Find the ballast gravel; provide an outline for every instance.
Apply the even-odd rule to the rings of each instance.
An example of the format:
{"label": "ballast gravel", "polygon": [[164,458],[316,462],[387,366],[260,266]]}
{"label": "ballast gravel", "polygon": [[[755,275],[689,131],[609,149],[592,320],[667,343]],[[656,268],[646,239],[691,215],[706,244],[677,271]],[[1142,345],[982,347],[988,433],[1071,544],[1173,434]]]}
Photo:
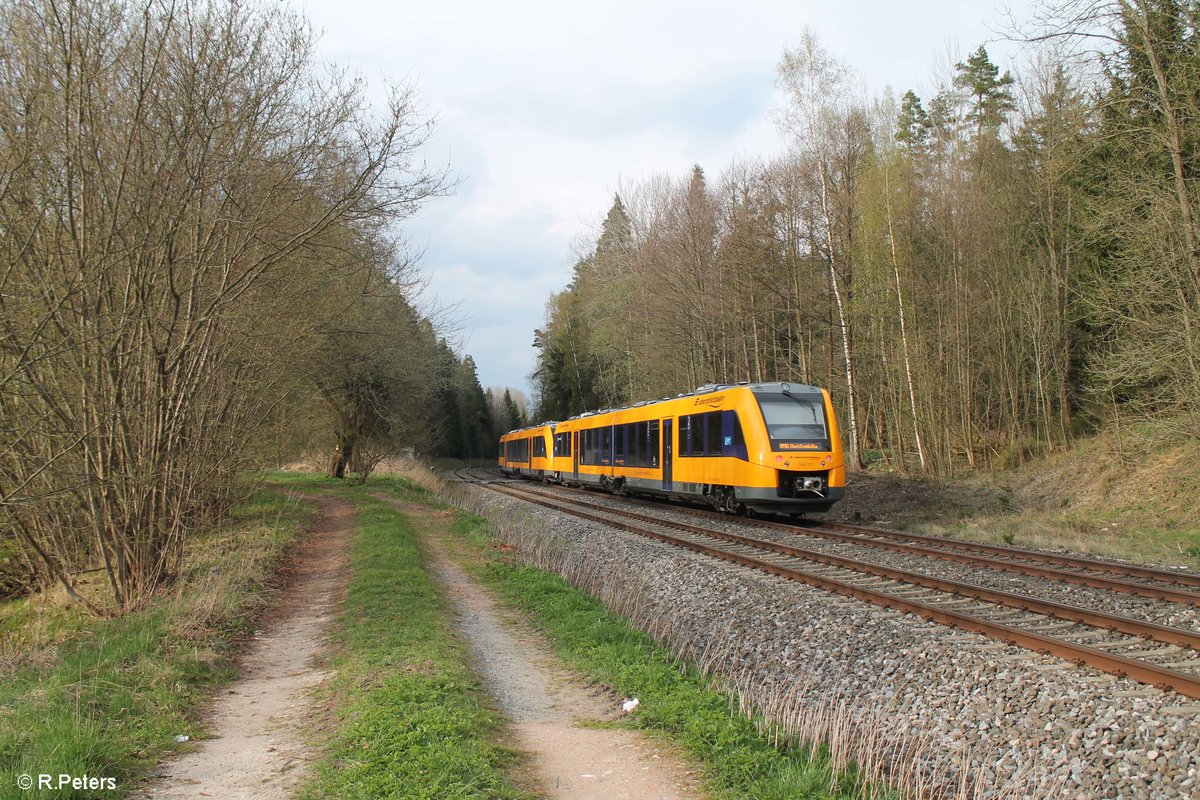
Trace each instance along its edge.
{"label": "ballast gravel", "polygon": [[[1049,580],[996,569],[988,570],[931,556],[912,554],[865,545],[807,535],[802,528],[786,531],[759,526],[733,518],[717,518],[703,520],[705,524],[724,531],[897,569],[945,578],[1007,592],[1027,595],[1060,603],[1124,616],[1188,630],[1200,629],[1200,608],[1178,603],[1169,603],[1136,595],[1111,591],[1060,580]],[[696,524],[695,517],[663,503],[663,509],[650,511],[643,507],[636,509],[639,513],[651,513],[661,518]],[[585,499],[590,503],[620,509],[622,501],[599,493],[589,493]]]}
{"label": "ballast gravel", "polygon": [[1200,798],[1200,702],[865,603],[743,568],[508,497],[474,485],[460,485],[450,498],[489,518],[500,535],[528,559],[560,574],[722,681],[738,699],[743,709],[760,711],[771,729],[799,740],[826,740],[840,757],[855,759],[870,777],[884,777],[911,797],[1048,798]]}

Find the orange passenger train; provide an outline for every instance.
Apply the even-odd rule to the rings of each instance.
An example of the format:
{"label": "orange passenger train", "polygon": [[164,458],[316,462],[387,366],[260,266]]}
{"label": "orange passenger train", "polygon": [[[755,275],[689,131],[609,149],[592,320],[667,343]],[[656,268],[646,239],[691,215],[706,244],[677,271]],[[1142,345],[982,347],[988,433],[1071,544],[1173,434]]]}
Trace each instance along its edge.
{"label": "orange passenger train", "polygon": [[828,390],[808,385],[778,382],[770,383],[702,386],[693,393],[659,401],[646,401],[627,407],[583,414],[561,422],[511,432],[502,436],[500,466],[504,472],[565,483],[603,488],[621,494],[635,494],[701,501],[727,512],[768,512],[796,514],[825,511],[844,496],[846,471],[837,423]]}

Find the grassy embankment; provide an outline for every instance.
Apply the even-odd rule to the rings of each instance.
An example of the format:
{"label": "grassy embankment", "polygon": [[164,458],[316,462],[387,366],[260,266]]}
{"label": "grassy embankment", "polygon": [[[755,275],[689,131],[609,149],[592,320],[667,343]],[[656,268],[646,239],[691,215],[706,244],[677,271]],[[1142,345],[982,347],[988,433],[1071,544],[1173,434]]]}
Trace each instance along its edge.
{"label": "grassy embankment", "polygon": [[1058,451],[997,460],[1004,468],[939,480],[911,479],[871,472],[852,482],[846,501],[834,509],[833,516],[845,518],[857,510],[864,520],[932,534],[1032,547],[1058,548],[1161,565],[1183,566],[1200,571],[1200,441],[1177,433],[1170,424],[1147,422],[1078,441]]}
{"label": "grassy embankment", "polygon": [[[642,703],[637,714],[617,724],[638,728],[673,745],[701,765],[705,786],[715,798],[851,798],[892,796],[884,790],[863,784],[852,767],[839,770],[825,747],[776,747],[756,722],[737,713],[735,699],[712,688],[710,680],[672,656],[669,651],[554,574],[518,562],[492,536],[486,520],[460,510],[455,513],[451,543],[460,562],[511,606],[517,608],[550,639],[562,660],[588,680],[609,687],[618,696],[637,695]],[[431,502],[430,492],[406,480],[379,480],[371,483],[408,501]]]}
{"label": "grassy embankment", "polygon": [[[102,621],[63,601],[54,590],[44,596],[8,601],[0,606],[0,786],[0,797],[123,797],[163,754],[175,747],[174,736],[184,734],[194,738],[203,734],[195,719],[214,688],[232,679],[238,639],[250,631],[266,597],[266,590],[282,555],[310,516],[298,502],[262,490],[239,508],[223,528],[198,535],[190,544],[183,572],[170,593],[137,613]],[[20,792],[17,776],[44,774],[114,778],[116,792],[61,790]]]}

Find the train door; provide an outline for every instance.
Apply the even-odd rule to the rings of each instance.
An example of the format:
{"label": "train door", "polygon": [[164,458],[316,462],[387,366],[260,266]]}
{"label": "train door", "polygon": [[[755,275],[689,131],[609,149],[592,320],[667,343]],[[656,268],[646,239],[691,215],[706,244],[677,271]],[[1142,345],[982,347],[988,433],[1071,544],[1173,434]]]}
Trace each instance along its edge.
{"label": "train door", "polygon": [[573,438],[572,448],[573,480],[579,481],[579,465],[581,456],[580,445],[580,440],[581,436],[579,431],[575,431],[571,434]]}
{"label": "train door", "polygon": [[661,423],[663,456],[662,455],[663,471],[663,478],[662,489],[665,491],[672,491],[673,436],[673,419],[663,419]]}

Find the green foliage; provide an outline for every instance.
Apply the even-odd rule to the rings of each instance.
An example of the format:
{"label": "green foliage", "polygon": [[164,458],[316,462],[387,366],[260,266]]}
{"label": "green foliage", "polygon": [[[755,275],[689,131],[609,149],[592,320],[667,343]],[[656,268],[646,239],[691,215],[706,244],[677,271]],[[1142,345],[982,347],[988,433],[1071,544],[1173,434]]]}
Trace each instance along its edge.
{"label": "green foliage", "polygon": [[1200,70],[1195,69],[1200,51],[1193,4],[1157,0],[1143,5],[1122,5],[1110,32],[1119,44],[1105,64],[1109,86],[1095,105],[1098,126],[1080,150],[1077,168],[1067,176],[1081,198],[1081,270],[1080,325],[1089,337],[1081,368],[1090,413],[1098,420],[1172,414],[1182,410],[1195,416],[1200,392],[1200,342],[1195,333],[1200,314],[1200,222],[1196,210],[1197,153],[1200,149],[1200,119],[1194,100],[1200,89]]}
{"label": "green foliage", "polygon": [[[486,707],[482,692],[468,666],[469,654],[453,634],[446,602],[424,568],[409,522],[385,504],[357,492],[358,529],[351,555],[352,576],[336,641],[341,647],[332,664],[337,676],[329,690],[336,701],[336,731],[313,779],[301,791],[300,798],[519,798],[525,796],[511,785],[503,771],[516,757],[492,741],[500,720]],[[394,486],[413,497],[412,484],[401,483]]]}
{"label": "green foliage", "polygon": [[972,99],[972,105],[966,116],[967,120],[976,122],[979,130],[998,130],[1005,114],[1013,109],[1014,105],[1010,88],[1015,80],[1007,71],[999,77],[999,69],[990,60],[983,44],[964,61],[956,64],[956,74],[953,80],[955,86],[966,91]]}
{"label": "green foliage", "polygon": [[922,106],[920,98],[911,90],[907,90],[903,96],[896,127],[895,140],[911,149],[919,149],[924,147],[929,137],[932,126],[928,115]]}

